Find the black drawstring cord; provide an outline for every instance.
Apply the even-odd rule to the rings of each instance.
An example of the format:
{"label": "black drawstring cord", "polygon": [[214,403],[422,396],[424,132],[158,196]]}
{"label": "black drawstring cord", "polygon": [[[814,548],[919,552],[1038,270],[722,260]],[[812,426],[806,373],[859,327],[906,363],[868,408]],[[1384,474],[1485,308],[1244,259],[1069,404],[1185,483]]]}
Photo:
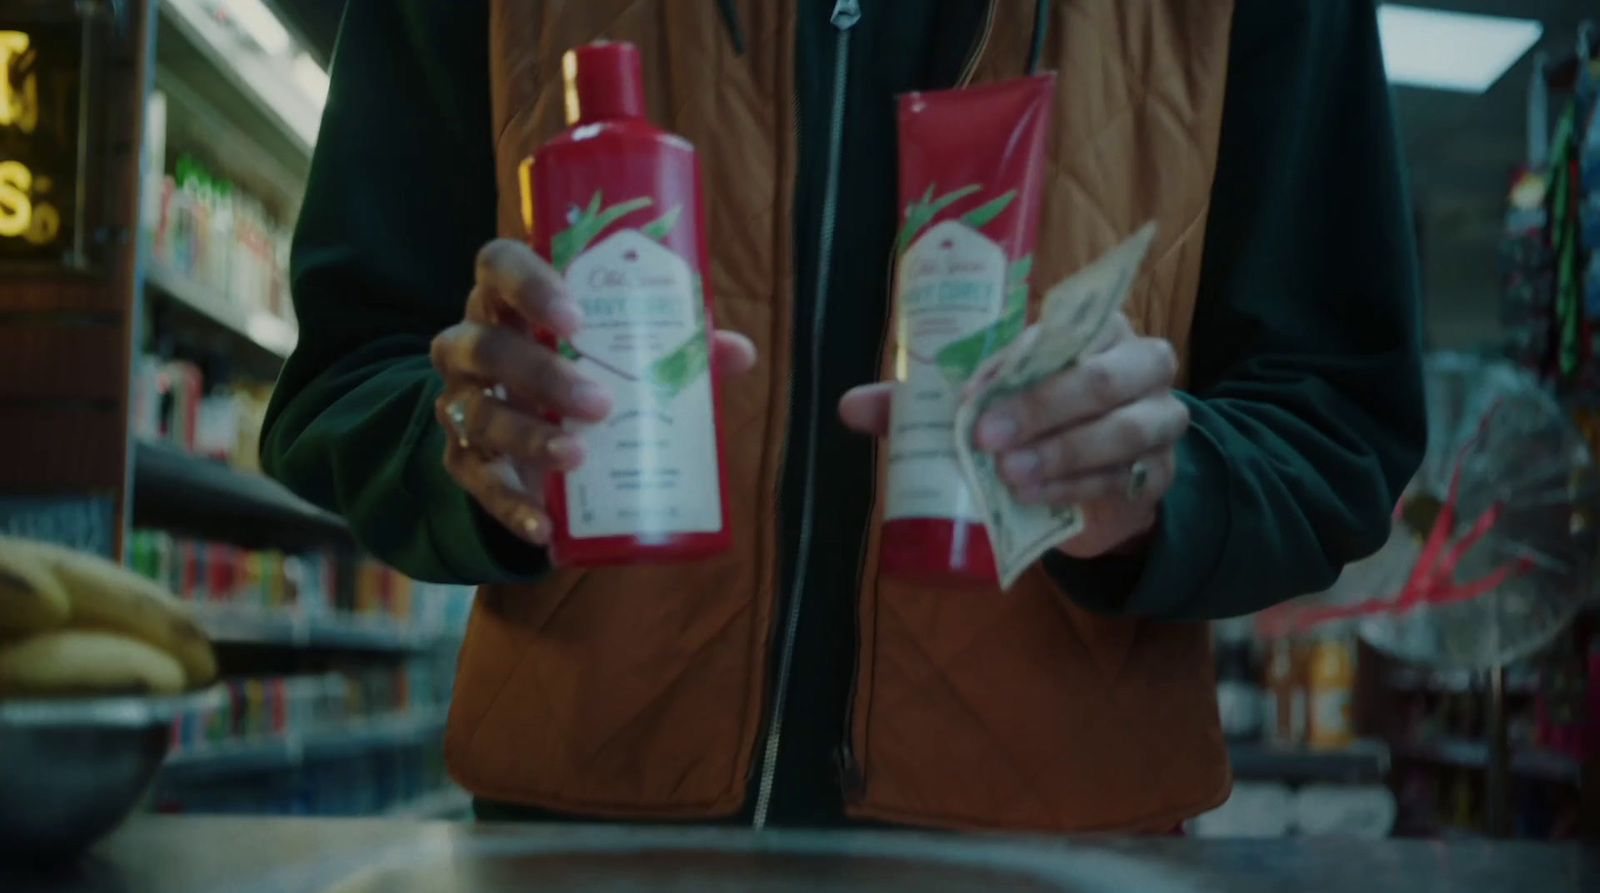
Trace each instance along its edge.
{"label": "black drawstring cord", "polygon": [[1037,72],[1041,59],[1049,24],[1049,16],[1050,0],[1037,0],[1032,38],[1027,67],[1029,75]]}
{"label": "black drawstring cord", "polygon": [[717,0],[723,21],[736,55],[742,55],[744,51],[744,40],[738,14],[734,4],[734,0]]}

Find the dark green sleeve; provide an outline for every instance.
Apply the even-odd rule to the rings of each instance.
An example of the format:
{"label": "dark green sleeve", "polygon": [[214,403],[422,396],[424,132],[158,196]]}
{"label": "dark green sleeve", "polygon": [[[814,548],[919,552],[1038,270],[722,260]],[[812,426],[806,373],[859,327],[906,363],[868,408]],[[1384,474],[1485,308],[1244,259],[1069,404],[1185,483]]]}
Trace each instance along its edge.
{"label": "dark green sleeve", "polygon": [[485,0],[444,3],[350,0],[331,70],[331,89],[292,251],[291,280],[302,336],[275,389],[261,446],[266,470],[306,499],[347,517],[361,546],[414,579],[477,584],[525,577],[543,569],[542,553],[521,545],[484,515],[442,468],[445,439],[431,406],[442,385],[427,355],[432,336],[461,319],[478,247],[494,237],[496,192],[487,60],[488,20]]}
{"label": "dark green sleeve", "polygon": [[1391,508],[1421,459],[1426,440],[1414,234],[1372,2],[1238,0],[1225,111],[1190,359],[1190,390],[1184,394],[1194,426],[1178,449],[1178,478],[1163,503],[1160,527],[1143,557],[1075,561],[1053,552],[1045,564],[1071,597],[1094,611],[1176,619],[1209,619],[1247,613],[1330,585],[1344,564],[1375,551],[1388,535]]}

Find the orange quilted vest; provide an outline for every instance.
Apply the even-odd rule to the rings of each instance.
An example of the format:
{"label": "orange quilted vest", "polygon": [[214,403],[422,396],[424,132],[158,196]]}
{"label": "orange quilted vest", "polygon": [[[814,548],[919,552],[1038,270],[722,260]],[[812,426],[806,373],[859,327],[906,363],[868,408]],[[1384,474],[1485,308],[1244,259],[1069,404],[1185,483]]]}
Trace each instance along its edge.
{"label": "orange quilted vest", "polygon": [[[651,119],[693,141],[702,153],[718,323],[752,336],[764,360],[755,372],[724,388],[727,464],[736,546],[716,560],[683,565],[558,572],[536,585],[484,587],[462,651],[446,755],[455,778],[476,795],[567,812],[622,818],[685,819],[730,815],[744,804],[765,719],[779,549],[776,521],[793,308],[794,22],[797,0],[739,0],[747,52],[735,56],[714,3],[628,0],[494,0],[490,38],[502,234],[523,235],[516,169],[526,153],[563,127],[559,61],[565,48],[602,37],[635,42],[643,53]],[[859,670],[850,738],[863,780],[847,807],[857,817],[926,826],[1046,830],[1163,829],[1225,800],[1231,777],[1216,712],[1208,633],[1205,625],[1105,618],[1080,610],[1040,571],[1006,593],[908,585],[878,576],[874,536],[862,551]],[[1223,104],[1232,4],[1223,0],[1055,0],[1042,62],[1061,73],[1034,283],[1054,283],[1155,218],[1161,233],[1127,311],[1138,328],[1170,338],[1184,356],[1196,290]],[[1022,74],[1035,12],[1032,0],[993,0],[969,72],[976,83]]]}

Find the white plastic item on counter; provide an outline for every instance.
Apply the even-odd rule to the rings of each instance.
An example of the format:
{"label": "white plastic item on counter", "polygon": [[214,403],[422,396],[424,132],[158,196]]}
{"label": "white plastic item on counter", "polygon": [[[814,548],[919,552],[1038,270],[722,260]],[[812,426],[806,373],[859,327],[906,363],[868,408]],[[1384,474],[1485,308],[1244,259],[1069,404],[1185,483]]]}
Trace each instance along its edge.
{"label": "white plastic item on counter", "polygon": [[1312,785],[1302,787],[1294,796],[1294,822],[1302,836],[1340,836],[1367,839],[1384,839],[1392,832],[1399,807],[1392,791],[1384,785]]}
{"label": "white plastic item on counter", "polygon": [[1240,838],[1269,839],[1286,837],[1292,832],[1295,812],[1295,795],[1286,784],[1239,782],[1234,785],[1232,796],[1221,806],[1192,820],[1187,829],[1189,834],[1198,838]]}

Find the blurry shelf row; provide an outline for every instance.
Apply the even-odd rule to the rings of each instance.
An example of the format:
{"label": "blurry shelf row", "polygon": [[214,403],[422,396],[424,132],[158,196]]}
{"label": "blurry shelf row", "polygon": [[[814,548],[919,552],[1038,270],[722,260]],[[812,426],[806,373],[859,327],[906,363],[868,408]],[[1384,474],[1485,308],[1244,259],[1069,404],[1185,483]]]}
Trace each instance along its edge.
{"label": "blurry shelf row", "polygon": [[445,728],[445,711],[441,709],[418,709],[383,717],[353,720],[338,725],[305,732],[292,731],[259,738],[195,744],[177,749],[168,758],[161,771],[164,781],[189,781],[219,776],[292,770],[310,761],[360,756],[377,750],[426,745],[439,739]]}

